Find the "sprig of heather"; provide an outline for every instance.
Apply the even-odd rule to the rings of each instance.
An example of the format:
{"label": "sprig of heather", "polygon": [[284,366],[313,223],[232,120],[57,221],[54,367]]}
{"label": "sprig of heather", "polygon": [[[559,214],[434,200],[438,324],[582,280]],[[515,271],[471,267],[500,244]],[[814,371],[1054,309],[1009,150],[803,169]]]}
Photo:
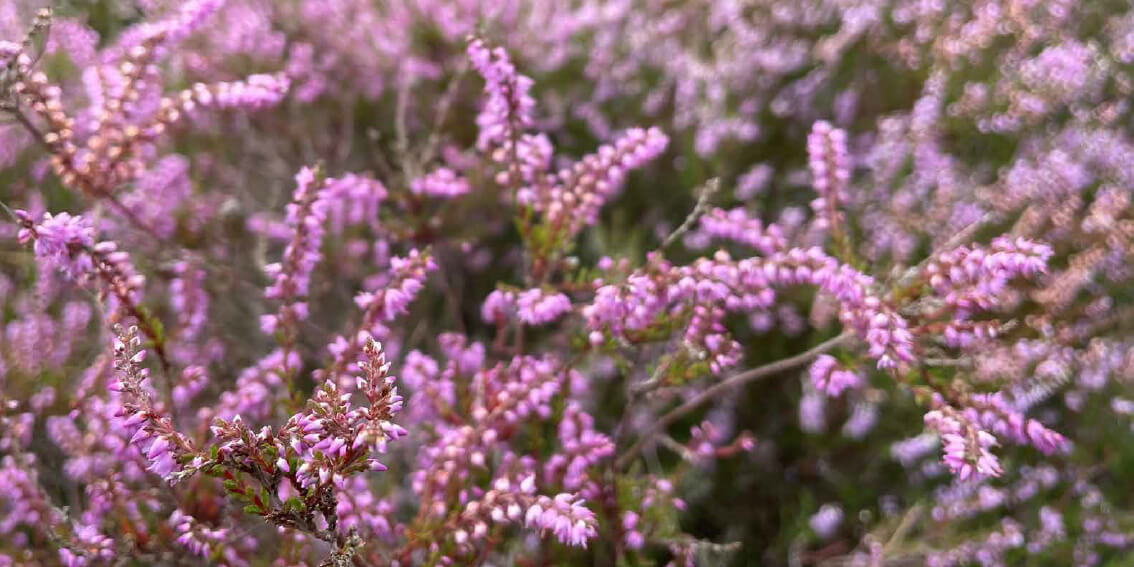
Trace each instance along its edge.
{"label": "sprig of heather", "polygon": [[623,133],[611,144],[602,146],[593,154],[587,155],[571,166],[559,171],[553,184],[544,189],[538,187],[520,192],[516,200],[523,204],[530,204],[535,211],[542,213],[554,239],[567,241],[577,235],[583,228],[595,224],[601,207],[620,192],[629,172],[639,168],[663,153],[668,144],[668,138],[657,128],[633,128]]}
{"label": "sprig of heather", "polygon": [[206,423],[215,416],[227,420],[242,415],[250,419],[259,420],[266,419],[274,415],[280,402],[286,398],[288,393],[289,376],[293,376],[300,370],[302,363],[299,353],[278,348],[259,359],[256,363],[242,370],[238,376],[232,389],[222,393],[214,406],[201,408],[198,414]]}
{"label": "sprig of heather", "polygon": [[[355,296],[355,304],[363,310],[361,320],[353,333],[345,337],[339,336],[327,347],[333,359],[325,372],[318,375],[320,379],[341,379],[344,373],[352,371],[351,365],[369,336],[382,337],[387,331],[384,324],[390,323],[408,311],[409,306],[424,287],[429,273],[436,270],[437,266],[428,250],[423,252],[413,249],[404,257],[391,258],[386,282],[378,290],[361,292]],[[348,383],[340,383],[340,387],[348,391],[352,386]]]}
{"label": "sprig of heather", "polygon": [[[375,453],[384,453],[388,442],[397,440],[407,434],[405,429],[393,423],[392,419],[402,408],[402,399],[394,385],[395,378],[388,373],[389,367],[379,343],[370,338],[363,348],[365,359],[361,364],[363,376],[357,379],[356,389],[367,401],[367,407],[353,408],[349,402],[350,395],[341,393],[334,382],[326,381],[316,391],[305,412],[293,416],[281,430],[280,437],[286,439],[297,463],[296,476],[300,487],[305,489],[330,483],[342,484],[346,475],[368,468],[374,470],[385,470],[385,466],[375,459]],[[292,465],[281,456],[278,465],[281,469],[290,470]]]}
{"label": "sprig of heather", "polygon": [[700,235],[736,242],[755,249],[766,255],[772,254],[787,249],[787,242],[782,230],[775,224],[764,225],[759,219],[750,217],[744,209],[739,207],[729,210],[715,208],[707,212],[700,218],[699,231]]}
{"label": "sprig of heather", "polygon": [[856,372],[843,368],[833,356],[822,354],[813,362],[808,371],[812,383],[816,389],[823,392],[832,397],[838,397],[845,389],[854,388],[861,385],[863,380]]}
{"label": "sprig of heather", "polygon": [[441,199],[452,199],[469,193],[471,189],[468,180],[448,168],[442,167],[412,181],[410,186],[411,192],[417,195],[424,195]]}
{"label": "sprig of heather", "polygon": [[121,395],[121,407],[116,414],[124,428],[134,433],[129,442],[138,448],[150,462],[149,469],[170,482],[177,480],[181,465],[189,464],[198,465],[204,463],[204,458],[189,439],[175,430],[172,419],[161,407],[154,402],[149,389],[149,370],[142,367],[146,351],[142,350],[137,327],[124,328],[120,325],[115,328],[114,367],[119,373],[118,381],[110,388]]}
{"label": "sprig of heather", "polygon": [[207,322],[209,302],[209,297],[204,287],[206,275],[205,270],[198,267],[188,260],[183,260],[176,263],[173,269],[175,274],[174,278],[170,283],[170,304],[179,317],[178,333],[180,341],[191,342],[197,340],[201,335]]}
{"label": "sprig of heather", "polygon": [[276,313],[262,316],[260,321],[262,330],[269,334],[280,333],[282,343],[288,350],[294,345],[298,332],[298,324],[309,317],[307,298],[310,286],[310,279],[315,267],[321,258],[320,250],[325,229],[326,207],[321,194],[326,185],[326,180],[318,170],[304,167],[295,176],[296,188],[291,202],[287,208],[287,224],[292,231],[292,238],[285,248],[280,262],[265,266],[265,270],[272,279],[272,283],[265,291],[265,298],[278,300],[281,304]]}
{"label": "sprig of heather", "polygon": [[[536,104],[530,93],[533,82],[530,78],[519,74],[505,50],[500,47],[491,48],[480,38],[470,38],[467,47],[467,55],[472,66],[485,81],[485,100],[476,121],[480,130],[476,145],[482,150],[504,147],[506,152],[515,152],[507,146],[516,143],[524,129],[533,124],[532,112]],[[497,162],[505,163],[508,157],[503,155]]]}
{"label": "sprig of heather", "polygon": [[[804,250],[799,248],[774,254],[766,258],[757,257],[734,260],[725,252],[718,252],[712,259],[702,258],[687,266],[676,266],[654,256],[646,269],[634,272],[621,284],[608,284],[598,279],[594,301],[583,309],[593,345],[604,341],[604,329],[616,337],[630,340],[671,317],[673,309],[689,302],[702,307],[744,312],[771,306],[775,302],[775,289],[796,285],[812,285],[833,296],[839,303],[839,319],[867,343],[869,355],[877,360],[878,367],[885,369],[912,362],[914,337],[903,317],[873,291],[874,279],[838,261],[816,248]],[[732,343],[721,327],[715,327],[700,342],[692,345],[698,352],[711,353],[719,351],[720,345]],[[736,363],[736,358],[723,353],[709,360],[713,372]]]}
{"label": "sprig of heather", "polygon": [[[559,362],[550,358],[515,357],[507,366],[500,365],[477,374],[473,386],[483,394],[474,401],[469,424],[445,428],[436,441],[424,446],[418,457],[418,468],[413,475],[413,490],[422,500],[427,517],[458,522],[463,527],[454,534],[454,541],[460,546],[469,546],[487,536],[487,522],[518,523],[522,512],[524,525],[553,534],[562,544],[583,546],[596,535],[594,515],[574,493],[562,493],[553,497],[537,495],[534,471],[529,470],[519,478],[499,477],[475,504],[464,504],[463,510],[452,498],[453,490],[466,486],[478,471],[492,468],[494,452],[505,465],[515,461],[508,448],[508,441],[518,427],[533,419],[550,417],[552,399],[567,380],[575,379],[574,372],[563,368]],[[600,459],[613,447],[597,438],[591,438],[588,443],[576,447],[583,467],[589,463],[588,458]]]}
{"label": "sprig of heather", "polygon": [[588,542],[597,536],[597,521],[594,515],[575,494],[561,493],[551,497],[538,494],[534,476],[529,474],[519,479],[502,476],[494,480],[487,491],[480,498],[468,503],[456,520],[457,527],[452,537],[458,548],[470,549],[478,543],[484,542],[489,536],[490,524],[501,526],[520,524],[545,534],[551,533],[561,544],[585,548]]}
{"label": "sprig of heather", "polygon": [[126,252],[120,251],[113,240],[94,243],[95,231],[85,219],[64,213],[53,215],[45,213],[41,222],[35,223],[26,211],[18,210],[14,212],[20,227],[17,239],[24,244],[32,241],[37,260],[44,270],[58,269],[78,284],[94,286],[100,299],[107,301],[108,321],[114,322],[127,317],[133,319],[151,342],[164,370],[168,371],[170,366],[165,346],[165,337],[159,324],[140,302],[146,278],[137,273]]}
{"label": "sprig of heather", "polygon": [[[165,42],[183,37],[198,27],[220,4],[214,0],[188,3],[175,17],[157,22],[146,22],[132,29],[108,55],[109,63],[86,73],[91,91],[91,107],[84,112],[90,116],[89,133],[84,140],[77,139],[76,112],[64,109],[61,87],[49,81],[46,74],[33,68],[36,61],[25,48],[11,59],[9,67],[15,78],[11,87],[16,103],[9,109],[43,144],[51,155],[51,167],[64,185],[96,198],[105,199],[131,222],[155,235],[160,236],[122,204],[113,194],[123,185],[137,179],[145,170],[145,157],[157,140],[173,125],[198,108],[255,109],[279,103],[290,86],[285,75],[253,75],[242,81],[201,84],[161,98],[156,111],[148,114],[135,112],[135,107],[144,92],[160,88],[161,76],[152,62],[164,52]],[[22,111],[28,108],[47,128],[42,132]]]}
{"label": "sprig of heather", "polygon": [[470,477],[470,468],[482,468],[488,463],[489,451],[501,443],[511,428],[537,416],[549,416],[551,412],[550,402],[573,372],[562,369],[554,358],[515,357],[506,365],[500,364],[488,370],[480,370],[474,379],[474,386],[484,392],[471,408],[472,423],[466,425],[445,429],[436,441],[422,448],[418,456],[418,468],[413,475],[413,489],[424,499],[426,507],[434,507],[442,515],[448,507],[445,498],[452,483],[458,483]]}
{"label": "sprig of heather", "polygon": [[[332,558],[349,558],[358,550],[357,536],[343,530],[339,524],[337,492],[346,488],[351,477],[368,470],[386,470],[376,455],[385,452],[387,443],[405,437],[407,431],[393,421],[403,404],[380,343],[368,338],[363,348],[362,375],[356,378],[356,390],[366,404],[354,405],[351,394],[342,394],[334,381],[324,381],[317,389],[303,411],[295,414],[275,433],[270,426],[254,431],[238,415],[229,420],[217,418],[211,428],[218,442],[216,449],[207,458],[193,461],[193,468],[225,479],[225,489],[229,496],[246,504],[245,512],[260,516],[277,527],[296,529],[333,545]],[[284,480],[299,489],[299,494],[284,501],[279,492]],[[246,475],[260,486],[250,486],[242,479]]]}
{"label": "sprig of heather", "polygon": [[846,132],[833,126],[825,121],[814,122],[807,140],[807,148],[813,188],[819,196],[811,202],[811,206],[816,215],[817,225],[823,229],[829,229],[837,241],[845,238],[844,217],[839,207],[847,203],[849,196],[847,191],[851,173],[851,164],[847,149]]}
{"label": "sprig of heather", "polygon": [[[204,559],[211,559],[216,550],[223,549],[230,539],[230,530],[222,527],[211,527],[204,524],[180,509],[176,509],[169,518],[168,523],[173,529],[176,535],[176,541],[187,548],[192,554]],[[223,557],[227,563],[240,564],[239,558],[228,549]]]}
{"label": "sprig of heather", "polygon": [[1036,420],[1026,418],[1011,406],[1002,393],[974,394],[966,399],[963,411],[966,418],[993,433],[1009,439],[1014,443],[1033,446],[1045,455],[1055,454],[1070,449],[1070,443],[1060,434],[1049,429]]}
{"label": "sprig of heather", "polygon": [[516,318],[525,324],[532,326],[546,325],[560,318],[571,310],[571,301],[566,294],[537,288],[520,291],[505,289],[493,290],[485,300],[482,306],[481,314],[484,321],[498,325]]}
{"label": "sprig of heather", "polygon": [[525,184],[536,182],[550,163],[552,149],[549,140],[542,134],[533,135],[524,132],[533,124],[532,112],[536,104],[530,93],[533,83],[529,77],[519,74],[505,50],[500,47],[491,48],[478,38],[469,38],[466,52],[471,65],[485,81],[484,100],[476,119],[479,130],[476,146],[479,150],[487,153],[495,163],[505,168],[495,178],[499,184],[517,191]]}
{"label": "sprig of heather", "polygon": [[987,248],[972,246],[963,246],[939,255],[925,266],[922,273],[937,294],[948,305],[965,313],[977,310],[986,310],[996,306],[998,298],[1012,279],[1022,277],[1033,277],[1046,271],[1048,261],[1053,253],[1049,246],[1022,238],[997,237]]}
{"label": "sprig of heather", "polygon": [[997,457],[991,453],[990,448],[999,444],[994,436],[964,414],[943,401],[940,396],[934,396],[933,409],[924,416],[924,423],[939,436],[943,445],[943,463],[961,480],[975,478],[1000,476],[1003,470]]}
{"label": "sprig of heather", "polygon": [[566,490],[593,494],[598,493],[590,474],[597,466],[613,457],[615,450],[614,442],[607,436],[595,430],[593,417],[575,404],[571,403],[565,409],[558,427],[558,437],[560,450],[544,463],[543,476],[544,481],[555,480]]}

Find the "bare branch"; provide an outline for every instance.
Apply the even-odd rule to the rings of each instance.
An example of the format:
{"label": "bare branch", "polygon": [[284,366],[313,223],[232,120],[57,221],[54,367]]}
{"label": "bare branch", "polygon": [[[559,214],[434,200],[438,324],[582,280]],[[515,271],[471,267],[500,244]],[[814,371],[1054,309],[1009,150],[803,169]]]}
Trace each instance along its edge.
{"label": "bare branch", "polygon": [[755,380],[762,378],[805,364],[819,355],[844,344],[854,335],[850,331],[824,342],[803,353],[736,374],[711,386],[694,397],[661,417],[628,449],[619,456],[615,464],[616,469],[622,469],[629,465],[642,449],[669,426],[694,410],[726,392]]}

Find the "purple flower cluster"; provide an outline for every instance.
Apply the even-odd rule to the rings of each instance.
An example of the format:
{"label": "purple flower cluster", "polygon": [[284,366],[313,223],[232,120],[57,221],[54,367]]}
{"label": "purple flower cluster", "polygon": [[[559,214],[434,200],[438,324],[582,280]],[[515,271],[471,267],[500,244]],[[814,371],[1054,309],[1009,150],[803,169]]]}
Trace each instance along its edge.
{"label": "purple flower cluster", "polygon": [[18,237],[21,244],[34,240],[33,248],[37,258],[46,269],[57,269],[65,273],[70,279],[80,281],[87,277],[93,270],[93,265],[90,255],[86,252],[94,246],[94,230],[83,218],[72,216],[67,213],[60,213],[56,215],[45,213],[42,221],[34,226],[31,216],[23,211],[17,211],[17,216],[22,224]]}
{"label": "purple flower cluster", "polygon": [[467,194],[471,190],[468,181],[450,169],[441,167],[418,179],[414,180],[411,184],[411,190],[414,194],[423,195],[444,199],[451,199]]}
{"label": "purple flower cluster", "polygon": [[975,394],[968,399],[964,412],[966,419],[995,434],[1006,437],[1019,444],[1029,444],[1048,455],[1069,450],[1069,442],[1061,435],[1049,429],[1034,419],[1027,419],[1009,405],[1001,393],[994,394]]}
{"label": "purple flower cluster", "polygon": [[276,314],[266,315],[261,318],[261,329],[269,335],[278,331],[295,334],[294,327],[309,316],[307,297],[312,273],[321,256],[320,251],[327,213],[325,201],[320,196],[326,185],[325,179],[314,170],[304,167],[295,176],[296,187],[293,198],[287,209],[287,222],[292,231],[293,236],[284,251],[282,261],[265,266],[265,271],[274,281],[265,291],[265,297],[279,300],[282,304]]}
{"label": "purple flower cluster", "polygon": [[770,255],[786,249],[786,240],[782,231],[776,224],[770,224],[766,228],[759,219],[751,218],[743,208],[736,208],[726,211],[718,207],[706,213],[700,220],[700,231],[706,236],[740,243],[757,250],[766,255]]}
{"label": "purple flower cluster", "polygon": [[622,133],[612,144],[601,146],[596,153],[585,156],[569,168],[561,169],[549,187],[543,188],[537,185],[531,192],[521,192],[516,199],[522,203],[530,203],[535,210],[544,214],[549,225],[569,239],[578,233],[583,227],[593,225],[602,206],[620,191],[629,171],[639,168],[660,155],[668,144],[668,138],[657,128],[642,129],[635,128]]}
{"label": "purple flower cluster", "polygon": [[171,481],[176,478],[173,474],[187,458],[200,461],[200,457],[190,440],[175,430],[171,418],[154,402],[149,382],[149,370],[141,367],[146,351],[142,350],[137,328],[132,327],[118,333],[114,347],[114,367],[119,373],[118,381],[110,387],[121,395],[121,406],[115,414],[123,428],[133,433],[129,443],[140,449],[150,464],[148,469]]}
{"label": "purple flower cluster", "polygon": [[[840,304],[839,318],[868,343],[870,356],[876,359],[879,368],[892,368],[899,363],[913,361],[913,336],[903,318],[872,292],[873,281],[867,276],[837,261],[816,248],[805,250],[795,249],[770,255],[766,258],[747,258],[737,261],[720,251],[711,259],[700,258],[691,266],[677,267],[661,260],[651,263],[650,271],[632,274],[620,285],[606,284],[598,280],[594,303],[584,308],[593,343],[602,340],[602,328],[618,335],[644,330],[664,320],[675,306],[691,300],[700,305],[717,306],[732,311],[766,308],[774,304],[776,288],[803,284],[815,286],[834,297]],[[718,351],[727,340],[721,327],[705,335],[703,345],[708,352]],[[733,364],[736,360],[724,354],[714,362],[724,367]],[[724,310],[709,313],[710,318],[720,321]]]}
{"label": "purple flower cluster", "polygon": [[828,539],[835,533],[842,521],[843,517],[843,513],[842,508],[835,504],[825,504],[809,519],[809,525],[816,535],[823,539]]}
{"label": "purple flower cluster", "polygon": [[515,317],[527,325],[538,326],[550,323],[558,319],[571,310],[571,300],[563,293],[552,293],[539,288],[535,288],[522,291],[496,290],[489,294],[482,307],[482,317],[486,322],[495,323],[505,322]]}
{"label": "purple flower cluster", "polygon": [[355,297],[355,304],[368,313],[373,311],[379,320],[390,321],[407,312],[409,305],[424,286],[424,281],[429,271],[436,269],[436,265],[428,254],[424,254],[412,249],[406,257],[395,257],[390,259],[390,280],[381,290],[374,292],[362,292]]}
{"label": "purple flower cluster", "polygon": [[61,213],[55,216],[45,212],[44,218],[39,224],[34,223],[27,211],[17,210],[15,215],[20,225],[18,236],[21,243],[33,242],[37,259],[46,270],[56,269],[63,272],[71,279],[80,284],[94,284],[100,296],[108,300],[108,310],[113,313],[123,310],[123,315],[141,319],[138,308],[146,278],[135,271],[128,254],[118,249],[118,243],[111,241],[102,241],[92,244],[95,232],[83,218]]}
{"label": "purple flower cluster", "polygon": [[939,435],[943,444],[943,461],[950,470],[962,480],[974,477],[998,476],[1003,472],[998,459],[988,449],[998,444],[995,437],[948,406],[942,406],[927,413],[924,418],[925,424]]}
{"label": "purple flower cluster", "polygon": [[862,378],[855,372],[842,368],[834,357],[825,354],[819,356],[812,364],[809,369],[809,376],[816,389],[823,392],[832,397],[837,397],[846,389],[861,386]]}
{"label": "purple flower cluster", "polygon": [[585,489],[592,491],[597,487],[589,486],[588,472],[613,456],[615,449],[613,441],[607,436],[594,429],[594,418],[576,405],[568,405],[558,426],[558,437],[561,449],[544,464],[543,479],[557,479],[564,489],[574,491]]}
{"label": "purple flower cluster", "polygon": [[401,409],[403,401],[394,384],[395,378],[388,374],[389,368],[380,344],[370,339],[364,346],[365,361],[362,365],[364,376],[357,378],[356,390],[366,398],[366,407],[354,407],[349,403],[350,396],[340,392],[334,381],[324,382],[313,396],[306,411],[291,417],[278,435],[290,451],[282,451],[275,465],[286,473],[295,470],[300,487],[304,489],[333,482],[340,486],[345,480],[345,475],[367,468],[373,470],[386,470],[367,449],[384,454],[388,442],[397,440],[407,434],[406,430],[391,420]]}
{"label": "purple flower cluster", "polygon": [[584,506],[582,501],[569,494],[560,494],[552,498],[543,496],[529,507],[524,516],[525,525],[553,533],[558,540],[567,545],[586,547],[587,542],[597,535],[594,514]]}
{"label": "purple flower cluster", "polygon": [[[173,512],[169,519],[169,523],[177,534],[177,542],[184,546],[193,554],[204,559],[210,558],[214,549],[222,546],[229,538],[228,530],[224,528],[214,528],[204,525],[193,517],[178,509]],[[236,558],[231,556],[224,559],[231,561]]]}
{"label": "purple flower cluster", "polygon": [[[531,79],[518,73],[505,50],[500,47],[490,48],[481,39],[471,38],[468,44],[467,52],[470,63],[485,81],[485,101],[476,121],[479,128],[477,145],[482,151],[495,147],[504,147],[509,152],[516,151],[514,146],[522,135],[522,131],[532,124],[532,112],[536,102],[529,93],[534,83]],[[496,160],[503,163],[509,158]]]}
{"label": "purple flower cluster", "polygon": [[841,215],[839,207],[846,203],[849,197],[847,190],[851,174],[851,164],[847,148],[847,133],[825,121],[818,121],[813,125],[807,140],[807,149],[813,188],[820,196],[811,202],[811,206],[816,214],[818,225],[822,228],[836,227],[840,222]]}
{"label": "purple flower cluster", "polygon": [[924,274],[939,296],[949,305],[963,312],[991,308],[997,305],[997,298],[1003,291],[1009,281],[1018,277],[1032,277],[1046,271],[1047,263],[1053,252],[1049,246],[1020,238],[1014,240],[1006,237],[999,237],[987,249],[976,247],[961,247],[939,255],[924,268]]}

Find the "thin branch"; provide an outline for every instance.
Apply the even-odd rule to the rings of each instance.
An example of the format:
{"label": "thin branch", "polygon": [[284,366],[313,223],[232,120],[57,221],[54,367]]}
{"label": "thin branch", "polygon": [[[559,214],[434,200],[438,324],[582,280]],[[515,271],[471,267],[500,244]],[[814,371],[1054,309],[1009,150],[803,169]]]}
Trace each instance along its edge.
{"label": "thin branch", "polygon": [[628,449],[619,456],[615,464],[616,469],[623,469],[631,463],[645,446],[672,424],[699,407],[726,392],[755,380],[762,378],[805,364],[819,355],[842,345],[854,335],[850,331],[824,342],[800,354],[736,374],[711,386],[694,397],[661,417]]}
{"label": "thin branch", "polygon": [[462,59],[462,62],[455,75],[450,82],[438,105],[433,126],[420,158],[421,165],[426,165],[434,159],[441,136],[441,131],[455,100],[462,82],[470,67],[467,59]]}
{"label": "thin branch", "polygon": [[666,238],[659,247],[659,250],[663,250],[668,247],[680,237],[690,230],[693,224],[705,211],[708,207],[709,200],[719,189],[719,178],[711,178],[702,185],[699,190],[698,200],[693,209],[680,226],[669,235]]}
{"label": "thin branch", "polygon": [[916,504],[908,510],[891,536],[884,546],[882,553],[884,557],[895,550],[909,533],[922,516],[923,508],[922,504]]}
{"label": "thin branch", "polygon": [[951,367],[972,368],[974,365],[974,361],[968,357],[964,357],[960,358],[925,358],[920,361],[926,366],[943,367]]}

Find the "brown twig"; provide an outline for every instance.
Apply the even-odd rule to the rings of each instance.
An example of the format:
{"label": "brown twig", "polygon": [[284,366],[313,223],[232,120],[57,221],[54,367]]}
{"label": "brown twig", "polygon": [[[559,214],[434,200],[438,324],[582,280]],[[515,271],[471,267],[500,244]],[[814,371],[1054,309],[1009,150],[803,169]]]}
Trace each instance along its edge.
{"label": "brown twig", "polygon": [[619,456],[615,464],[615,469],[623,469],[631,463],[645,446],[672,424],[697,408],[725,392],[753,381],[805,364],[821,354],[842,345],[854,335],[849,332],[843,334],[824,342],[802,353],[736,374],[708,388],[686,402],[662,416],[628,449]]}

